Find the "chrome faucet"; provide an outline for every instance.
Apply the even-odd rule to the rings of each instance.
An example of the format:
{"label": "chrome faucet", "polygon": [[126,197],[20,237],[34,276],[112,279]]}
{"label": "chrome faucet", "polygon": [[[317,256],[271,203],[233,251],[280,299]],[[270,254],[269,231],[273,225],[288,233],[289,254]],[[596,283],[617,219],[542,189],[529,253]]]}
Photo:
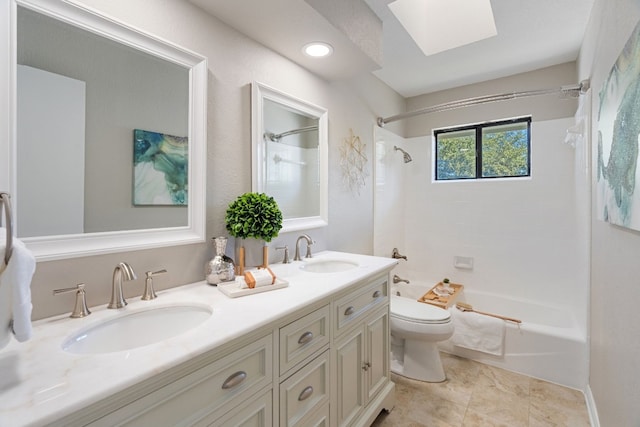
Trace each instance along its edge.
{"label": "chrome faucet", "polygon": [[397,248],[393,248],[392,254],[392,258],[397,259],[402,259],[407,260],[407,256],[401,255],[398,250]]}
{"label": "chrome faucet", "polygon": [[303,234],[297,238],[295,252],[294,261],[298,261],[302,260],[301,256],[300,255],[300,251],[299,244],[301,239],[305,239],[307,244],[307,249],[306,253],[305,258],[310,258],[312,257],[311,250],[311,246],[314,242],[309,235],[305,234]]}
{"label": "chrome faucet", "polygon": [[400,282],[404,282],[408,284],[410,283],[409,280],[403,279],[398,276],[399,275],[394,275],[392,279],[393,283],[396,284]]}
{"label": "chrome faucet", "polygon": [[109,309],[115,309],[122,308],[127,305],[127,303],[123,296],[122,285],[123,280],[126,281],[135,280],[137,277],[131,266],[125,262],[120,262],[115,268],[113,274],[111,300],[107,307]]}

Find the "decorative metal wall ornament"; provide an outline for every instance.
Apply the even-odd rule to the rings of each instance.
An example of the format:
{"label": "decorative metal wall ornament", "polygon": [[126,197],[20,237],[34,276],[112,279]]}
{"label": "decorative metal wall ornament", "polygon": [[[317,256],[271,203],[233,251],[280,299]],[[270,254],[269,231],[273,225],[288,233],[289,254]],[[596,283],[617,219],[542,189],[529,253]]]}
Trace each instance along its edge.
{"label": "decorative metal wall ornament", "polygon": [[344,187],[359,196],[360,190],[366,184],[366,179],[369,175],[367,165],[368,160],[365,152],[366,146],[361,140],[359,136],[354,135],[353,130],[349,128],[349,136],[344,138],[340,147],[340,163],[342,171],[343,183]]}

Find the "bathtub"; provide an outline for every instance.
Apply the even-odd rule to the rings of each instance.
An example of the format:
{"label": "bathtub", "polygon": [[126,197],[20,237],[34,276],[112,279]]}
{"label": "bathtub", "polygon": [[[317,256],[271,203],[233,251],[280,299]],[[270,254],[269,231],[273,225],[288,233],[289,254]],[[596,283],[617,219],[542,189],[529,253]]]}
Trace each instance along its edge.
{"label": "bathtub", "polygon": [[[504,315],[522,320],[521,324],[506,321],[504,356],[497,356],[454,346],[447,340],[439,345],[442,351],[569,387],[584,391],[588,382],[588,350],[586,334],[579,325],[570,307],[548,306],[524,300],[520,300],[465,288],[458,301],[466,302],[479,310]],[[392,286],[392,293],[400,292],[401,296],[416,299],[428,291],[434,282],[422,284],[413,281],[408,285],[403,283]]]}

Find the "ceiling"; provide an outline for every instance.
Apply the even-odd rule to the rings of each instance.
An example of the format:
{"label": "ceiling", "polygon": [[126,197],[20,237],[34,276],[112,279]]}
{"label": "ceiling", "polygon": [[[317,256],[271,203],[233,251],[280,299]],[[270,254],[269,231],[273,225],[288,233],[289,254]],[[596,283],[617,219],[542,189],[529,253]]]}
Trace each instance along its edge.
{"label": "ceiling", "polygon": [[[381,44],[381,59],[362,50],[363,43],[355,42],[348,29],[325,13],[321,14],[310,6],[311,0],[189,0],[193,3],[245,34],[295,62],[329,80],[351,78],[362,72],[371,72],[402,96],[409,97],[507,76],[572,61],[577,58],[594,0],[491,0],[498,35],[487,39],[426,57],[391,12],[387,4],[394,0],[364,0],[382,24],[382,34],[372,34],[368,40],[364,37],[366,46]],[[306,57],[301,51],[302,44],[323,39],[333,45],[334,53],[331,57],[322,59]],[[356,12],[370,19],[377,19],[370,11],[356,8]],[[349,10],[353,13],[357,0],[349,0]],[[354,28],[355,32],[362,32],[362,28]]]}

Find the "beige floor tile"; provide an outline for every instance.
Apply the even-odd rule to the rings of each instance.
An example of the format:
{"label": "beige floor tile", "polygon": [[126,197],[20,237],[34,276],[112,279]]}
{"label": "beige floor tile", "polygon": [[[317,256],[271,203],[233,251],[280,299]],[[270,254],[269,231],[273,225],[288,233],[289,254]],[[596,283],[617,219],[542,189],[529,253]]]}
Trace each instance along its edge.
{"label": "beige floor tile", "polygon": [[440,355],[448,379],[441,383],[427,383],[413,380],[393,374],[392,379],[396,384],[396,406],[391,413],[387,414],[383,411],[372,426],[378,427],[589,427],[589,420],[584,397],[581,392],[444,353]]}
{"label": "beige floor tile", "polygon": [[462,427],[512,427],[511,422],[502,420],[498,420],[488,415],[481,413],[476,412],[470,409],[466,413],[463,422]]}
{"label": "beige floor tile", "polygon": [[584,427],[589,426],[589,419],[585,401],[583,394],[579,391],[568,388],[532,378],[531,383],[530,426],[535,427],[559,426],[576,427]]}
{"label": "beige floor tile", "polygon": [[476,388],[481,387],[490,387],[503,392],[512,394],[519,397],[527,398],[530,394],[530,378],[523,375],[512,372],[499,368],[487,365],[482,365],[478,377]]}
{"label": "beige floor tile", "polygon": [[445,423],[444,425],[461,426],[467,405],[453,402],[433,393],[433,388],[425,388],[427,389],[417,391],[412,399],[406,416],[415,421],[424,423],[428,425],[438,425]]}

